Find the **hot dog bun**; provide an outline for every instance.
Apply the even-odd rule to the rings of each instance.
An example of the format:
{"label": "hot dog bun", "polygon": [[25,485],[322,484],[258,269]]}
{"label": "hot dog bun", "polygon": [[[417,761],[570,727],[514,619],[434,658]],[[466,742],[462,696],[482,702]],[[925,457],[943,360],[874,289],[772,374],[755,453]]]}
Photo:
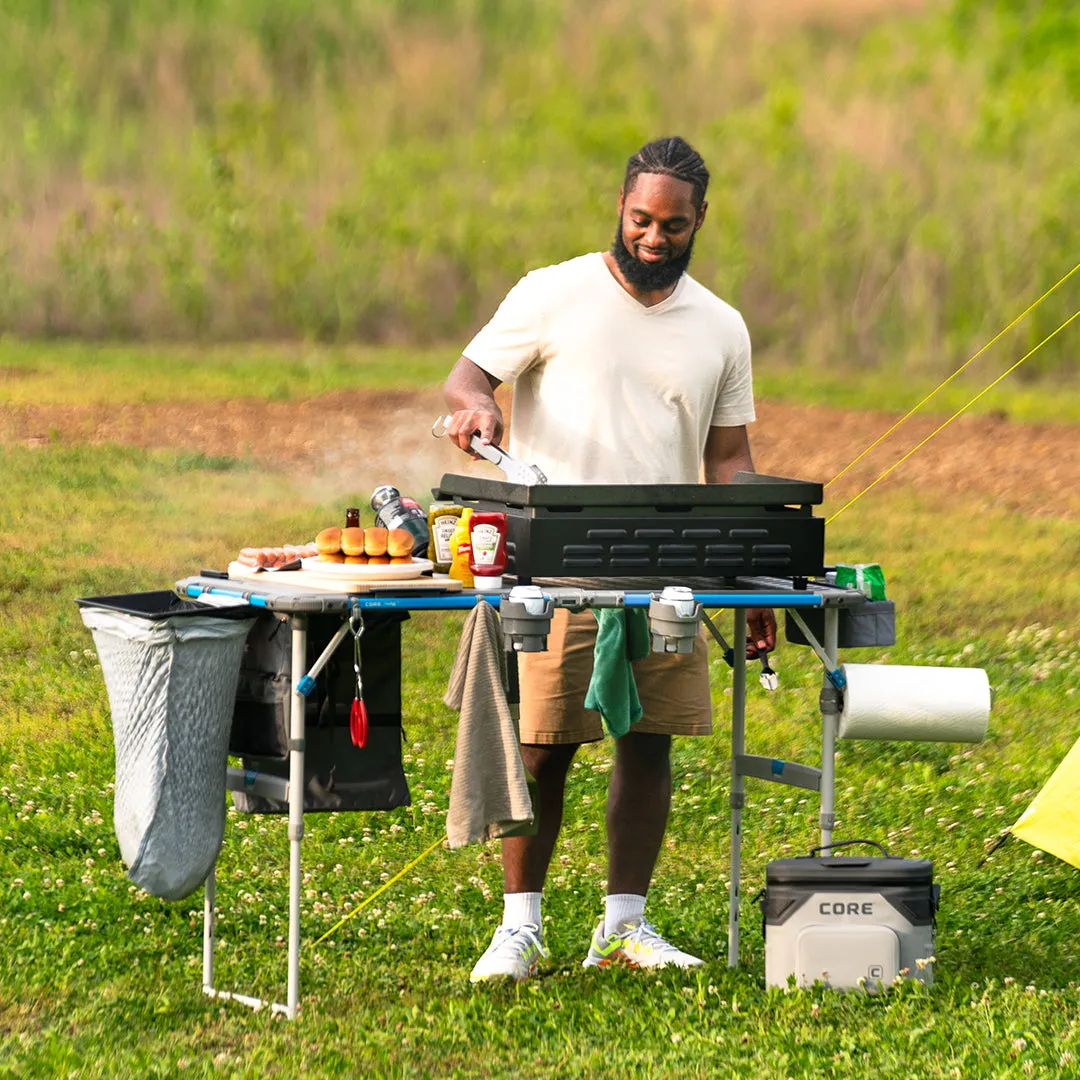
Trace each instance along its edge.
{"label": "hot dog bun", "polygon": [[363,565],[368,563],[368,557],[364,555],[349,555],[342,557],[345,564],[358,564]]}
{"label": "hot dog bun", "polygon": [[390,558],[389,563],[399,565],[410,565],[414,562],[411,556],[400,557],[396,556]]}
{"label": "hot dog bun", "polygon": [[343,563],[346,557],[339,552],[332,553],[321,553],[317,556],[319,561],[335,563]]}
{"label": "hot dog bun", "polygon": [[342,552],[347,556],[357,556],[365,554],[365,540],[366,532],[371,531],[358,527],[348,527],[341,531],[340,542]]}
{"label": "hot dog bun", "polygon": [[369,556],[367,560],[369,565],[385,565],[390,564],[391,560],[388,556],[384,555],[378,556]]}
{"label": "hot dog bun", "polygon": [[364,552],[369,556],[386,556],[387,548],[388,532],[385,528],[374,527],[364,530]]}
{"label": "hot dog bun", "polygon": [[337,527],[330,527],[323,530],[316,535],[315,544],[320,555],[340,553],[341,549],[341,538],[342,530]]}
{"label": "hot dog bun", "polygon": [[387,542],[387,553],[391,558],[402,557],[411,557],[414,544],[413,534],[404,529],[396,528],[389,531]]}

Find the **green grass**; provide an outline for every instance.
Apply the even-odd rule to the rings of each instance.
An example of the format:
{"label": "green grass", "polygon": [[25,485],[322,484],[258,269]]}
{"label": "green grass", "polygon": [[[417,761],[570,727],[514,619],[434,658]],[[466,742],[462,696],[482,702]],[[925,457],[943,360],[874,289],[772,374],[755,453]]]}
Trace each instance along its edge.
{"label": "green grass", "polygon": [[876,371],[786,367],[769,354],[757,357],[754,364],[755,397],[759,400],[772,400],[801,405],[825,405],[846,409],[870,409],[904,415],[919,405],[917,416],[949,416],[962,410],[971,415],[989,415],[1025,423],[1080,423],[1080,386],[1047,377],[1028,383],[1017,372],[1005,378],[997,387],[983,394],[984,389],[1018,359],[999,352],[991,359],[981,359],[963,374],[942,387],[945,374],[939,379],[896,370]]}
{"label": "green grass", "polygon": [[[331,508],[291,489],[287,504],[268,495],[277,480],[240,463],[161,452],[50,446],[3,453],[0,681],[0,1075],[18,1077],[375,1076],[1008,1077],[1076,1075],[1080,1046],[1080,873],[1014,840],[980,867],[987,843],[1016,818],[1080,732],[1077,542],[1074,521],[1008,515],[972,499],[946,500],[901,489],[877,493],[829,529],[830,559],[881,561],[899,610],[899,639],[888,662],[983,665],[997,693],[989,738],[981,745],[842,743],[838,758],[838,836],[869,836],[901,855],[931,857],[943,889],[934,989],[906,986],[875,999],[816,990],[789,994],[764,988],[762,931],[747,899],[740,970],[726,969],[729,746],[724,723],[713,738],[676,743],[674,809],[649,908],[665,932],[710,961],[700,973],[584,973],[579,964],[603,896],[606,744],[584,749],[572,775],[565,824],[544,903],[551,959],[539,981],[516,987],[470,987],[467,972],[490,934],[502,883],[496,846],[436,852],[317,949],[310,942],[443,832],[456,717],[440,701],[462,616],[418,614],[405,627],[406,768],[414,805],[390,813],[313,815],[306,818],[301,1017],[294,1025],[201,995],[201,893],[170,905],[128,884],[112,832],[112,755],[108,703],[89,635],[80,625],[73,597],[162,587],[203,565],[219,565],[256,529],[265,537],[305,535]],[[219,865],[218,984],[282,1000],[285,981],[287,843],[284,821],[231,814]],[[807,650],[784,646],[775,659],[783,687],[772,697],[751,686],[748,749],[813,762],[820,673]],[[814,798],[750,781],[745,828],[744,897],[755,895],[769,859],[806,851],[816,840]],[[714,694],[722,709],[729,676],[719,660],[713,666]]]}
{"label": "green grass", "polygon": [[251,397],[278,400],[296,400],[359,386],[372,389],[405,389],[440,384],[461,352],[448,348],[411,349],[272,345],[220,346],[208,349],[180,346],[18,342],[0,341],[0,405],[183,402]]}
{"label": "green grass", "polygon": [[[442,384],[464,344],[407,348],[335,347],[312,345],[220,345],[205,349],[182,345],[52,342],[0,339],[0,406],[125,404],[209,401],[247,397],[267,400],[297,400],[345,389],[402,389],[435,387]],[[905,413],[929,396],[918,415],[945,416],[965,407],[1017,358],[1015,340],[1007,338],[939,391],[940,379],[901,370],[822,369],[787,365],[774,349],[755,357],[755,391],[759,400]],[[971,405],[970,414],[1003,416],[1021,422],[1080,423],[1080,383],[1043,377],[1028,382],[1020,369]]]}

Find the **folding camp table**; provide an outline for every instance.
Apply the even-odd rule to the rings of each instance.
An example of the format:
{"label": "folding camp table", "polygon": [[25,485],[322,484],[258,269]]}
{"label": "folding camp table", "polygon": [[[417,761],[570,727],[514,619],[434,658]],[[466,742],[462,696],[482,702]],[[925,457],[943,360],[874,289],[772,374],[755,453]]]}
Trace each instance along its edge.
{"label": "folding camp table", "polygon": [[[224,579],[219,576],[191,576],[176,583],[177,594],[209,604],[240,601],[288,616],[292,637],[292,691],[290,715],[290,770],[288,787],[290,859],[287,999],[285,1005],[214,987],[214,871],[206,881],[204,914],[203,989],[210,996],[238,1001],[254,1008],[268,1007],[294,1019],[299,999],[300,916],[305,726],[304,689],[346,634],[350,614],[373,610],[464,610],[484,601],[499,606],[500,593],[439,593],[436,585],[428,595],[414,589],[407,594],[323,592],[288,584],[286,573],[251,579]],[[738,646],[728,651],[733,670],[731,717],[731,867],[728,948],[728,966],[738,967],[742,819],[746,776],[820,792],[821,843],[830,844],[834,822],[834,758],[843,675],[837,665],[839,615],[842,609],[858,609],[867,602],[862,593],[813,582],[797,589],[789,579],[737,578],[731,588],[719,588],[716,579],[679,580],[679,584],[692,586],[694,598],[707,610],[734,609],[733,641],[739,646],[746,639],[746,609],[762,607],[790,610],[806,639],[821,659],[825,672],[821,697],[822,745],[820,768],[745,752],[746,650]],[[667,582],[650,580],[644,587],[630,588],[627,581],[612,589],[592,582],[585,587],[541,587],[554,606],[570,608],[646,607]],[[343,628],[306,672],[308,615],[331,612],[343,616]],[[823,609],[823,635],[819,642],[802,616],[807,609]],[[281,779],[269,778],[266,793],[282,797]],[[248,790],[259,793],[259,776],[244,778]],[[720,640],[718,632],[706,616],[706,627]]]}

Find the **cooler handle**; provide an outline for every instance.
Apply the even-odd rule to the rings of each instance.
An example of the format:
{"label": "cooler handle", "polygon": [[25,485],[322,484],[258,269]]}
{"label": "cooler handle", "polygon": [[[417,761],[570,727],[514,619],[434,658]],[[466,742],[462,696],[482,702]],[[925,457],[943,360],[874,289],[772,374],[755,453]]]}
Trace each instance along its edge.
{"label": "cooler handle", "polygon": [[868,845],[876,847],[886,859],[890,857],[884,846],[877,842],[864,839],[852,839],[812,848],[810,854],[811,857],[823,851],[855,845]]}

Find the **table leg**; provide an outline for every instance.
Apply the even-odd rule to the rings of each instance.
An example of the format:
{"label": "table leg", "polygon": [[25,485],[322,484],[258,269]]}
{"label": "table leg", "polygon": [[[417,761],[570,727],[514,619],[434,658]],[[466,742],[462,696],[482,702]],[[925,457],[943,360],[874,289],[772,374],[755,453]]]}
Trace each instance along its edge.
{"label": "table leg", "polygon": [[214,990],[214,958],[216,866],[211,868],[204,887],[204,923],[203,946],[203,991],[209,993]]}
{"label": "table leg", "polygon": [[290,859],[288,973],[286,1016],[290,1019],[296,1018],[299,998],[300,905],[302,877],[301,870],[301,850],[303,834],[305,732],[305,715],[306,699],[297,686],[305,672],[308,629],[306,616],[294,614],[291,618],[292,630],[292,677],[293,681],[290,712],[290,764],[289,821]]}
{"label": "table leg", "polygon": [[[832,834],[835,822],[835,748],[838,726],[838,705],[839,693],[825,677],[821,697],[822,723],[822,746],[820,792],[820,812],[821,846],[832,844]],[[828,670],[835,670],[838,664],[838,636],[839,608],[826,608],[824,614],[824,637],[823,646],[828,658]]]}
{"label": "table leg", "polygon": [[731,818],[729,912],[728,967],[738,967],[742,813],[745,802],[745,779],[736,766],[739,758],[745,751],[746,660],[745,647],[747,623],[746,608],[736,608],[734,613],[733,650],[731,766],[731,791],[730,796]]}

